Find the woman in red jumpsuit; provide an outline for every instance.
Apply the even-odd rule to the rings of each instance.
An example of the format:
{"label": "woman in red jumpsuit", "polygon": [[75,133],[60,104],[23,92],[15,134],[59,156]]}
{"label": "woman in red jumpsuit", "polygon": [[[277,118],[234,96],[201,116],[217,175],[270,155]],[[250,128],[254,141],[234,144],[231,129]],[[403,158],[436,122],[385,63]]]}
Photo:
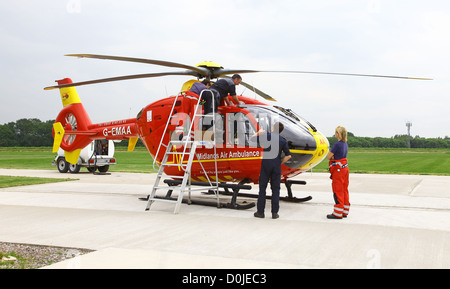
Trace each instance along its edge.
{"label": "woman in red jumpsuit", "polygon": [[328,155],[330,172],[332,181],[332,189],[335,202],[334,209],[332,214],[327,215],[327,219],[341,219],[347,217],[350,208],[348,187],[349,183],[349,170],[347,162],[347,154],[348,150],[347,139],[347,132],[346,128],[342,126],[338,126],[335,131],[335,137],[339,140],[333,146]]}

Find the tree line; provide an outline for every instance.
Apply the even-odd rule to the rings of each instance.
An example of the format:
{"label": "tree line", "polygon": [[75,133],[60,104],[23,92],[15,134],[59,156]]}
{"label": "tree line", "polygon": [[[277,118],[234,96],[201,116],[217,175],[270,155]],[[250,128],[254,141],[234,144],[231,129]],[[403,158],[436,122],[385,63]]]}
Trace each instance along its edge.
{"label": "tree line", "polygon": [[6,124],[0,125],[0,147],[33,147],[52,146],[53,142],[52,129],[54,120],[51,120],[43,122],[41,120],[33,118],[34,119],[21,119],[14,122],[10,122]]}
{"label": "tree line", "polygon": [[[0,147],[47,147],[53,145],[52,129],[54,120],[49,120],[44,122],[38,119],[33,118],[31,119],[21,119],[14,122],[10,122],[6,124],[0,125]],[[349,147],[380,148],[408,148],[408,135],[396,135],[390,138],[380,137],[358,137],[349,131],[348,136],[348,141]],[[450,148],[450,139],[447,135],[445,138],[425,138],[418,136],[410,137],[410,148]],[[338,139],[334,137],[327,137],[331,147]],[[116,144],[125,146],[129,144],[126,141]]]}
{"label": "tree line", "polygon": [[[450,139],[447,135],[445,138],[424,138],[419,136],[411,137],[409,138],[410,146],[408,146],[408,135],[396,135],[390,138],[380,137],[358,137],[349,131],[348,136],[348,146],[351,147],[374,148],[441,148],[450,148]],[[338,140],[334,137],[327,137],[331,147]]]}

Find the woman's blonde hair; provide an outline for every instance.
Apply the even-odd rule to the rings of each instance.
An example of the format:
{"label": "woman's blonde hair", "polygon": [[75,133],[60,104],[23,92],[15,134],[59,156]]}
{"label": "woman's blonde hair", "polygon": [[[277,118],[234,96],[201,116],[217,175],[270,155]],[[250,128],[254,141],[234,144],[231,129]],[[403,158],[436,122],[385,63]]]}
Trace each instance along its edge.
{"label": "woman's blonde hair", "polygon": [[347,131],[345,127],[341,126],[337,126],[335,130],[336,134],[337,132],[343,142],[347,142]]}

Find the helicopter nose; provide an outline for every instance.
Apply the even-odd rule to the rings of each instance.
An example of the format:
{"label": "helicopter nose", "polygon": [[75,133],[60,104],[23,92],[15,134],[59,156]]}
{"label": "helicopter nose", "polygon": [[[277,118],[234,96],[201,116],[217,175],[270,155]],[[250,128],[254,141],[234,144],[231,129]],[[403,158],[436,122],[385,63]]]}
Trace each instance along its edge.
{"label": "helicopter nose", "polygon": [[288,141],[289,148],[292,155],[291,160],[285,164],[289,167],[297,170],[299,169],[303,171],[309,170],[321,162],[328,153],[329,144],[327,138],[317,131],[310,130],[305,127],[297,127],[294,129],[292,127],[286,131],[285,137]]}
{"label": "helicopter nose", "polygon": [[319,132],[313,132],[312,134],[316,142],[316,148],[309,162],[303,167],[300,169],[309,170],[310,170],[321,162],[322,162],[328,153],[329,149],[329,143],[326,137],[324,136]]}
{"label": "helicopter nose", "polygon": [[317,147],[315,157],[319,161],[315,164],[317,164],[325,158],[329,151],[329,144],[328,140],[324,135],[319,132],[317,132],[313,134],[313,135],[316,141]]}
{"label": "helicopter nose", "polygon": [[295,125],[285,125],[285,128],[281,135],[287,140],[289,149],[291,153],[292,157],[285,165],[293,169],[297,169],[301,168],[310,163],[310,162],[313,157],[316,150],[316,141],[312,134],[306,127]]}

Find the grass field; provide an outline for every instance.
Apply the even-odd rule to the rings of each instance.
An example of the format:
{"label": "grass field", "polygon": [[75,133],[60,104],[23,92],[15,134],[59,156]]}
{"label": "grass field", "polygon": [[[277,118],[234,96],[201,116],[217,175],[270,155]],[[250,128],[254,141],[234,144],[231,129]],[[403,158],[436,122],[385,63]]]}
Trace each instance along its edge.
{"label": "grass field", "polygon": [[[350,148],[348,155],[349,168],[351,173],[373,173],[396,174],[415,174],[438,175],[450,175],[450,150],[444,149],[372,149]],[[325,160],[312,171],[326,171],[328,166],[328,161]]]}
{"label": "grass field", "polygon": [[[0,147],[0,168],[9,169],[26,169],[49,170],[56,170],[57,168],[51,165],[51,161],[55,159],[56,154],[52,152],[52,148],[42,147],[31,148],[21,147],[16,147],[10,148]],[[110,171],[135,172],[155,172],[153,169],[153,159],[145,148],[137,148],[132,152],[127,152],[126,148],[122,148],[116,148],[115,157],[117,161],[117,165],[110,166]]]}
{"label": "grass field", "polygon": [[[446,149],[372,149],[350,148],[348,156],[349,165],[351,173],[374,173],[397,174],[417,174],[440,175],[450,175],[450,150]],[[51,152],[51,148],[0,148],[0,168],[33,169],[56,170],[56,167],[52,166],[51,162],[56,155]],[[116,151],[115,156],[117,160],[117,165],[111,166],[109,171],[134,172],[144,172],[149,173],[154,172],[152,164],[152,158],[145,148],[139,147],[132,152],[127,152],[126,148],[116,147]],[[326,159],[312,170],[316,172],[326,172],[328,168],[328,161]]]}
{"label": "grass field", "polygon": [[0,176],[0,188],[3,188],[17,186],[24,186],[28,185],[41,184],[59,182],[70,181],[74,179],[49,178],[27,177],[2,176]]}
{"label": "grass field", "polygon": [[51,160],[54,159],[55,154],[53,154],[51,148],[26,148],[14,147],[12,148],[0,148],[0,168],[13,169],[37,169],[39,170],[52,169]]}
{"label": "grass field", "polygon": [[149,173],[158,172],[153,169],[153,159],[149,153],[145,148],[140,147],[135,149],[133,152],[126,151],[126,148],[116,148],[115,157],[117,161],[117,165],[113,166],[110,166],[110,171],[133,172],[140,172]]}

